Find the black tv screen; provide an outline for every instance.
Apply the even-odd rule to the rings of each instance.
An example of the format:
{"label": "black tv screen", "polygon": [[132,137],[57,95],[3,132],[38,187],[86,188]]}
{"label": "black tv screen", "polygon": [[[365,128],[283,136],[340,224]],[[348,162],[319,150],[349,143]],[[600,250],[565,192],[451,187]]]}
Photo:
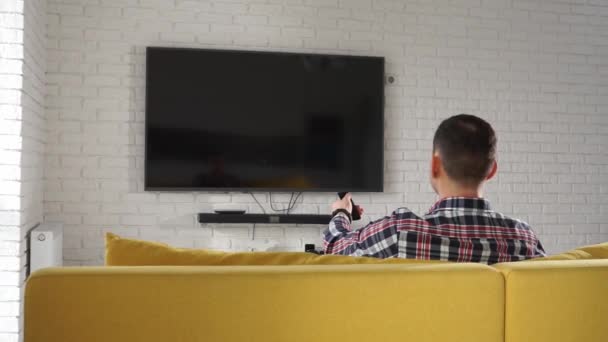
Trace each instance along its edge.
{"label": "black tv screen", "polygon": [[145,190],[286,191],[383,191],[383,116],[384,58],[374,57],[289,53],[148,47],[147,52],[146,78],[145,163]]}

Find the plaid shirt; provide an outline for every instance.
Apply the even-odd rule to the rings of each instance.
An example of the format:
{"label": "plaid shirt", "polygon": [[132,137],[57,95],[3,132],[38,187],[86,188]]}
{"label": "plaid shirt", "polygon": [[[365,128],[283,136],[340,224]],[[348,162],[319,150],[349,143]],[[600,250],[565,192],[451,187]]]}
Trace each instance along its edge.
{"label": "plaid shirt", "polygon": [[331,219],[328,229],[324,231],[325,249],[326,254],[336,254],[385,258],[400,258],[425,259],[464,262],[476,262],[488,264],[522,260],[545,255],[544,249],[535,234],[525,222],[507,217],[492,210],[488,201],[481,198],[450,197],[439,201],[422,218],[405,208],[396,209],[391,215],[371,223],[358,230],[352,230],[348,217],[343,213],[339,213]]}

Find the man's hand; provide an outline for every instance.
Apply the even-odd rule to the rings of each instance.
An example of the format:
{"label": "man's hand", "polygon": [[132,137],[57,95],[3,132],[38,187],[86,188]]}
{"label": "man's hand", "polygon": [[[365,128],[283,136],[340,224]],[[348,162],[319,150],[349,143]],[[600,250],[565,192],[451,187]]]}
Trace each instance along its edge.
{"label": "man's hand", "polygon": [[348,193],[341,199],[339,199],[332,203],[331,208],[332,213],[336,210],[340,209],[344,209],[348,211],[350,213],[352,213],[352,205],[351,201],[352,197],[350,193]]}
{"label": "man's hand", "polygon": [[[344,209],[348,211],[348,212],[352,214],[353,209],[351,200],[353,196],[349,193],[348,193],[341,199],[339,199],[332,203],[331,207],[331,211],[333,212],[338,209]],[[360,213],[358,214],[363,215],[363,208],[356,204],[355,209]]]}

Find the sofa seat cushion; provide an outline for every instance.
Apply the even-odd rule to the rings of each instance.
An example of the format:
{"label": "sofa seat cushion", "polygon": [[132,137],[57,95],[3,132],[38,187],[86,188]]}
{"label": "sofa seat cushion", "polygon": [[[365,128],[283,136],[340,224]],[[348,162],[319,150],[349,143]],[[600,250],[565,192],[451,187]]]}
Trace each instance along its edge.
{"label": "sofa seat cushion", "polygon": [[163,243],[124,238],[111,233],[106,233],[105,265],[110,266],[160,266],[164,265],[185,266],[255,265],[336,265],[359,264],[414,264],[447,263],[442,261],[436,261],[392,258],[388,259],[382,259],[366,257],[356,257],[333,255],[320,255],[302,252],[224,252],[211,250],[175,248]]}
{"label": "sofa seat cushion", "polygon": [[586,246],[578,248],[578,250],[585,252],[590,254],[593,259],[608,259],[608,242],[604,242],[604,243]]}
{"label": "sofa seat cushion", "polygon": [[570,260],[593,259],[608,259],[608,242],[604,243],[580,247],[569,251],[563,252],[559,254],[552,255],[545,257],[540,257],[527,260],[525,261],[541,261]]}
{"label": "sofa seat cushion", "polygon": [[561,253],[544,257],[541,257],[525,260],[526,262],[531,261],[538,261],[561,260],[574,260],[589,259],[593,259],[593,256],[589,253],[585,251],[577,249],[572,250]]}

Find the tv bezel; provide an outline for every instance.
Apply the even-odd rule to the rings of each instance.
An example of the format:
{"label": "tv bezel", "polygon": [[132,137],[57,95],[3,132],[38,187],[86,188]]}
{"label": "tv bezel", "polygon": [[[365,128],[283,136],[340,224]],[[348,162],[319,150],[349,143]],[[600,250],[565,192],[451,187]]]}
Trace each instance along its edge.
{"label": "tv bezel", "polygon": [[[384,120],[385,92],[384,88],[385,82],[385,58],[381,56],[351,55],[339,54],[331,54],[300,52],[292,52],[265,50],[244,50],[222,49],[193,48],[173,47],[162,47],[148,46],[146,49],[145,98],[144,119],[144,191],[193,192],[199,191],[224,193],[227,192],[239,192],[243,193],[256,192],[339,192],[343,191],[368,193],[379,192],[383,192],[384,186],[384,154],[385,143]],[[214,187],[169,187],[149,186],[147,182],[149,162],[148,157],[148,110],[149,88],[147,80],[150,70],[149,53],[154,50],[176,50],[220,52],[243,54],[289,55],[350,58],[375,59],[381,61],[380,83],[382,84],[381,91],[382,105],[380,109],[381,131],[380,138],[382,147],[380,153],[381,161],[380,186],[365,189],[359,188],[351,188],[347,189],[339,188],[283,188],[261,187],[238,187],[234,188]]]}

